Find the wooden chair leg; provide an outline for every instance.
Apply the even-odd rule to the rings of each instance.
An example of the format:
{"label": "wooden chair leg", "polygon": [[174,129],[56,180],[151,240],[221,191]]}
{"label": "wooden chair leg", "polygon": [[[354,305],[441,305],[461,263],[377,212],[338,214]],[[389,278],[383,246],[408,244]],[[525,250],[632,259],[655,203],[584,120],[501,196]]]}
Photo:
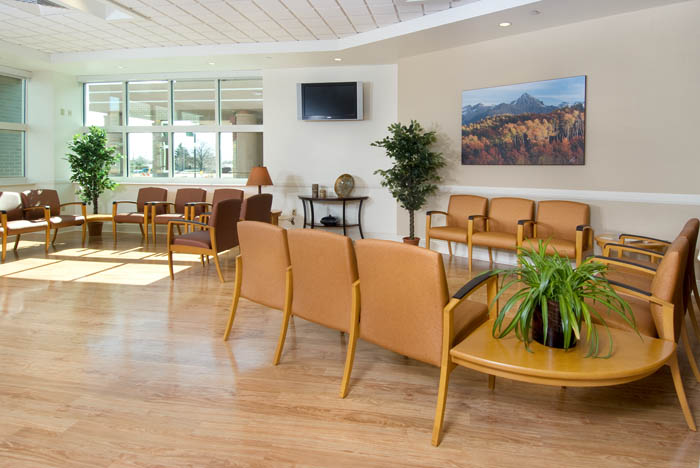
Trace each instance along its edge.
{"label": "wooden chair leg", "polygon": [[156,223],[152,219],[151,226],[152,234],[152,238],[154,246],[156,245]]}
{"label": "wooden chair leg", "polygon": [[696,361],[694,357],[692,349],[689,342],[689,339],[685,325],[686,324],[681,324],[681,339],[683,342],[684,349],[686,353],[689,362],[694,375],[697,381],[700,382],[700,372],[698,369]]}
{"label": "wooden chair leg", "polygon": [[492,248],[489,247],[488,250],[489,260],[489,264],[492,265],[493,263]]}
{"label": "wooden chair leg", "polygon": [[496,379],[494,375],[489,375],[488,378],[488,386],[489,390],[495,390],[495,383]]}
{"label": "wooden chair leg", "polygon": [[55,245],[56,237],[57,239],[57,234],[59,229],[55,227],[54,234],[52,241],[51,240],[51,245]]}
{"label": "wooden chair leg", "polygon": [[448,361],[447,365],[441,366],[440,382],[433,430],[432,437],[432,445],[438,446],[440,442],[441,429],[443,424],[446,401],[448,387],[450,374],[456,365]]}
{"label": "wooden chair leg", "polygon": [[[17,234],[16,237],[16,242],[15,242],[13,250],[16,251],[18,248],[19,243],[20,239],[20,234]],[[4,256],[3,259],[4,261]]]}
{"label": "wooden chair leg", "polygon": [[2,235],[2,252],[1,257],[2,262],[4,262],[6,257],[7,239],[7,233],[3,232]]}
{"label": "wooden chair leg", "polygon": [[291,314],[291,307],[285,310],[283,314],[283,319],[279,338],[273,361],[273,365],[278,365],[280,360],[284,345],[288,328],[289,321]]}
{"label": "wooden chair leg", "polygon": [[356,349],[356,344],[359,333],[359,285],[356,283],[353,287],[353,304],[350,331],[343,377],[341,383],[340,398],[344,398],[347,396],[351,374],[354,362],[354,358]]}
{"label": "wooden chair leg", "polygon": [[468,246],[468,267],[470,273],[472,270],[472,261],[473,247],[471,243],[469,243]]}
{"label": "wooden chair leg", "polygon": [[82,227],[82,233],[81,246],[85,246],[87,230],[87,223],[85,222],[83,222]]}
{"label": "wooden chair leg", "polygon": [[425,243],[426,249],[430,250],[430,243],[431,239],[429,235],[430,234],[426,234],[426,245]]}
{"label": "wooden chair leg", "polygon": [[690,430],[696,432],[696,426],[688,404],[681,377],[676,353],[672,357],[667,363],[671,369],[671,373],[679,402],[687,424]]}
{"label": "wooden chair leg", "polygon": [[213,256],[217,272],[221,283],[225,282],[223,274],[221,268],[218,255],[217,253],[214,253]]}
{"label": "wooden chair leg", "polygon": [[[117,222],[113,220],[112,225],[113,241],[116,246],[117,240]],[[142,235],[143,237],[143,233],[142,231]],[[140,223],[139,226],[141,227]]]}
{"label": "wooden chair leg", "polygon": [[450,241],[447,241],[449,254],[451,256],[453,256],[452,248],[451,243]]}
{"label": "wooden chair leg", "polygon": [[142,237],[142,238],[145,237],[144,228],[142,224],[138,224]]}
{"label": "wooden chair leg", "polygon": [[182,230],[180,225],[178,225],[180,224],[176,225],[178,231],[178,235],[182,235]]}
{"label": "wooden chair leg", "polygon": [[171,280],[174,280],[173,263],[173,259],[172,252],[169,248],[168,250],[168,263]]}
{"label": "wooden chair leg", "polygon": [[205,266],[204,255],[202,255],[204,254],[200,255],[200,259],[203,267]]}
{"label": "wooden chair leg", "polygon": [[698,323],[694,308],[692,304],[692,296],[690,296],[688,305],[687,310],[687,314],[689,315],[690,319],[696,338],[700,340],[700,327]]}
{"label": "wooden chair leg", "polygon": [[236,259],[236,267],[234,287],[234,291],[232,303],[230,310],[230,316],[225,330],[224,337],[224,341],[228,340],[230,333],[235,317],[240,296],[241,287],[242,281],[242,262],[239,255]]}
{"label": "wooden chair leg", "polygon": [[47,254],[49,250],[50,240],[50,227],[47,227],[45,233],[45,251]]}

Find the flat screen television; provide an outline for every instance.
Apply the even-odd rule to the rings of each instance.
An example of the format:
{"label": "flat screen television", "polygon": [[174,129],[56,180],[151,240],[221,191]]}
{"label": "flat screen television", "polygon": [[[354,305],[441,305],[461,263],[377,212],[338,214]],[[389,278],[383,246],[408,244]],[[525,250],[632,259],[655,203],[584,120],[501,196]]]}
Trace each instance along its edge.
{"label": "flat screen television", "polygon": [[337,120],[363,120],[363,101],[362,82],[332,82],[328,83],[297,83],[297,115],[299,120],[314,120],[318,121]]}

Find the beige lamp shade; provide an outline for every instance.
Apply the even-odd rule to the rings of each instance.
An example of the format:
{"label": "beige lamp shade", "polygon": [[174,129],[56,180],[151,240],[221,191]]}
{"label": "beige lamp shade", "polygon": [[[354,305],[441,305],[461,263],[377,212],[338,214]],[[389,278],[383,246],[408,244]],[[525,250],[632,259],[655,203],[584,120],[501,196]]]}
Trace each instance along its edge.
{"label": "beige lamp shade", "polygon": [[261,186],[266,185],[274,185],[271,179],[268,171],[266,167],[262,166],[258,166],[253,168],[250,173],[249,177],[246,184],[248,186],[258,186],[258,192],[261,193]]}

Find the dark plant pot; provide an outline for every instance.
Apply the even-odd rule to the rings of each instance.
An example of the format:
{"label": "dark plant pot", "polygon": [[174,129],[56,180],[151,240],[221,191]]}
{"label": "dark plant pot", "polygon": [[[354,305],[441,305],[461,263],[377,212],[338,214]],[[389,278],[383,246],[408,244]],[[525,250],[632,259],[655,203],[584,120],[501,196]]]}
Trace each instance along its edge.
{"label": "dark plant pot", "polygon": [[92,222],[88,223],[88,231],[90,236],[101,236],[102,232],[103,224],[102,222]]}
{"label": "dark plant pot", "polygon": [[[548,318],[546,343],[544,337],[542,314],[541,309],[538,307],[534,310],[531,328],[533,340],[545,346],[562,349],[566,348],[565,343],[565,336],[563,332],[559,304],[560,303],[547,300],[548,309],[547,314]],[[572,348],[576,345],[577,341],[572,331],[568,348]]]}
{"label": "dark plant pot", "polygon": [[418,246],[421,238],[415,237],[412,239],[410,237],[403,237],[403,241],[404,243],[416,246]]}

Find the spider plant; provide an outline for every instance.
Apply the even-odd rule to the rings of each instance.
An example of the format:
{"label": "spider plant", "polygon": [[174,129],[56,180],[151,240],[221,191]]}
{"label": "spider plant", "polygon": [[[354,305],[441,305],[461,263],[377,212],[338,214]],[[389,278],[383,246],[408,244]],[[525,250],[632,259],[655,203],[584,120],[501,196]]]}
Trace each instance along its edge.
{"label": "spider plant", "polygon": [[[510,270],[495,270],[494,273],[503,273],[501,287],[494,299],[494,303],[508,290],[520,284],[519,289],[507,300],[495,319],[492,332],[495,338],[503,338],[514,330],[518,338],[523,341],[527,350],[531,352],[529,345],[532,341],[531,330],[534,313],[541,313],[545,340],[548,332],[548,307],[558,305],[561,317],[561,322],[564,338],[564,348],[567,349],[575,343],[573,337],[580,339],[583,326],[589,340],[589,348],[585,357],[600,357],[600,351],[598,331],[593,324],[594,318],[604,327],[608,334],[609,350],[605,358],[611,357],[613,350],[612,337],[604,318],[590,303],[593,302],[603,304],[609,314],[617,314],[636,331],[635,319],[628,304],[613,289],[605,277],[607,266],[599,262],[592,261],[586,262],[575,269],[568,258],[557,255],[546,255],[547,243],[539,240],[538,250],[519,248],[518,255],[519,266]],[[507,323],[507,317],[510,311],[514,311],[513,317]]]}

